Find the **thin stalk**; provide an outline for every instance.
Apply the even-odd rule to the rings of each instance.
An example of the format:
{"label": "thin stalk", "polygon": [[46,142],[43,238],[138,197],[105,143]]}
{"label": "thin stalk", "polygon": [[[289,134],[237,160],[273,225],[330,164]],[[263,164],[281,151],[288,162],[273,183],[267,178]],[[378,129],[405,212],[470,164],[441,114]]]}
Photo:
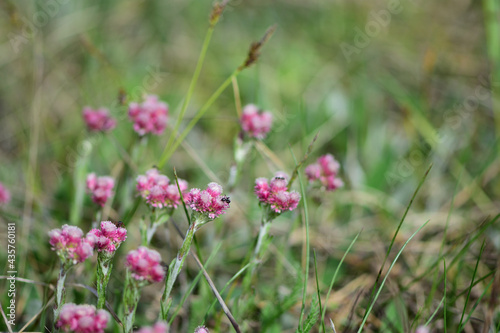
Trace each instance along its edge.
{"label": "thin stalk", "polygon": [[54,311],[54,322],[58,323],[57,322],[59,319],[61,307],[64,305],[65,301],[65,282],[67,274],[67,268],[66,270],[64,266],[61,262],[61,266],[57,283],[56,291],[56,295]]}
{"label": "thin stalk", "polygon": [[[244,278],[243,283],[243,293],[246,293],[249,289],[258,264],[262,258],[264,249],[263,245],[268,238],[271,222],[263,219],[260,228],[258,237],[257,242],[249,262],[251,268],[247,272]],[[266,215],[266,212],[262,213]]]}
{"label": "thin stalk", "polygon": [[127,271],[125,288],[124,293],[123,301],[124,307],[123,330],[124,333],[131,333],[133,329],[133,324],[135,319],[135,315],[137,306],[140,299],[140,287],[138,284],[138,282],[131,278],[130,273]]}
{"label": "thin stalk", "polygon": [[162,168],[185,138],[195,125],[208,110],[212,104],[213,104],[232,81],[242,70],[242,68],[237,68],[221,85],[208,100],[200,109],[196,114],[193,119],[189,122],[187,126],[171,146],[170,148],[163,151],[162,156],[158,165],[160,169]]}
{"label": "thin stalk", "polygon": [[111,274],[112,267],[111,258],[104,258],[104,254],[100,253],[99,252],[97,260],[97,287],[98,299],[97,308],[102,310],[105,306],[106,300],[106,291],[107,287]]}
{"label": "thin stalk", "polygon": [[169,150],[178,132],[180,125],[188,106],[191,99],[200,74],[209,45],[214,31],[215,25],[210,25],[206,33],[201,52],[199,56],[198,61],[185,98],[183,101],[182,107],[177,119],[175,126],[173,130],[165,147],[164,153]]}
{"label": "thin stalk", "polygon": [[170,263],[169,269],[168,276],[165,283],[165,289],[161,300],[161,304],[160,319],[166,321],[168,320],[168,314],[172,301],[170,294],[173,288],[173,286],[182,268],[190,248],[196,229],[196,220],[188,229],[182,245],[175,259]]}

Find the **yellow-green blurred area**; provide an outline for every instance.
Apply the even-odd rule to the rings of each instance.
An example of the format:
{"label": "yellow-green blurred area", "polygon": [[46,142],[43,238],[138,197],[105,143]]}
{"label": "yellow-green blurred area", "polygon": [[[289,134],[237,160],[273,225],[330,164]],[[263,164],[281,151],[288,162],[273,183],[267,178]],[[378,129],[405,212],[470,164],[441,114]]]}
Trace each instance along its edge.
{"label": "yellow-green blurred area", "polygon": [[[333,193],[309,188],[307,196],[311,249],[317,250],[319,282],[323,305],[339,332],[355,332],[367,307],[373,284],[403,213],[429,166],[433,165],[395,240],[384,273],[405,241],[427,220],[431,221],[408,245],[393,270],[364,331],[413,331],[439,308],[431,327],[437,331],[458,329],[461,313],[472,314],[465,327],[470,332],[480,332],[484,324],[496,316],[496,303],[490,300],[496,267],[500,240],[498,225],[489,224],[499,211],[500,55],[500,5],[498,0],[390,0],[386,1],[314,0],[230,0],[215,28],[195,91],[180,126],[181,131],[222,83],[245,61],[251,43],[260,39],[271,25],[277,26],[256,64],[245,70],[219,96],[161,170],[173,180],[173,169],[193,187],[203,187],[212,180],[226,185],[233,160],[233,140],[239,132],[238,105],[252,103],[273,113],[274,121],[270,135],[253,150],[243,168],[243,176],[231,196],[231,212],[196,234],[207,259],[220,241],[222,245],[207,270],[219,289],[238,271],[254,240],[260,221],[260,212],[252,188],[256,177],[271,177],[277,169],[290,173],[317,133],[318,137],[306,164],[329,152],[339,160],[345,187]],[[61,0],[5,0],[0,3],[0,181],[12,191],[12,202],[3,209],[0,219],[18,221],[19,275],[34,281],[55,283],[57,259],[47,243],[47,231],[70,221],[78,186],[87,172],[114,176],[118,183],[113,203],[104,212],[112,220],[124,219],[135,201],[134,178],[158,164],[176,122],[204,42],[212,6],[212,1],[158,0],[83,1]],[[305,218],[303,206],[298,214],[286,213],[273,223],[273,242],[259,270],[255,302],[262,313],[280,297],[290,294],[305,265]],[[163,135],[150,137],[139,161],[130,164],[130,155],[139,138],[127,116],[127,103],[140,100],[145,93],[155,94],[169,104],[169,126]],[[214,297],[202,279],[176,322],[178,332],[188,332],[201,323]],[[302,294],[295,303],[278,315],[248,317],[248,331],[295,332]],[[23,324],[34,317],[52,294],[39,286],[19,284],[18,319]],[[147,211],[143,203],[130,221],[129,239],[119,252],[109,297],[118,312],[123,254],[139,245],[138,219]],[[117,128],[109,135],[88,134],[82,118],[82,107],[107,107],[118,120]],[[154,322],[158,308],[158,286],[145,290],[137,318],[140,326]],[[168,263],[175,255],[181,240],[170,225],[152,242]],[[359,239],[345,259],[329,300],[324,299],[332,276],[350,241],[363,229]],[[78,219],[81,228],[88,231],[97,207],[85,196]],[[453,263],[447,278],[452,297],[443,316],[443,258]],[[208,316],[207,326],[230,331],[227,321],[219,307]],[[184,292],[200,270],[189,260],[181,283]],[[69,299],[91,302],[93,297],[81,289],[67,294]],[[185,214],[180,210],[174,214],[174,221],[185,231]],[[311,258],[309,301],[316,290]],[[30,330],[42,329],[44,317],[36,317]],[[236,286],[225,299],[230,306],[238,295]],[[92,272],[87,279],[74,281],[91,285]],[[467,287],[476,282],[466,301]],[[478,260],[483,239],[486,247]],[[78,168],[87,156],[86,168]]]}

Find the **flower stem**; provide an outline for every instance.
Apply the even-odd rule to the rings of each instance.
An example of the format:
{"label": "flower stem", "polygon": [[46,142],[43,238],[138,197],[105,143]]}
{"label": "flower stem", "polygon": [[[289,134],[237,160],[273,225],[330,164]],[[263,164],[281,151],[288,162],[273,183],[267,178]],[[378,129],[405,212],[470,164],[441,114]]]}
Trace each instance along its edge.
{"label": "flower stem", "polygon": [[61,266],[57,283],[56,294],[56,301],[54,309],[54,321],[56,324],[59,319],[61,307],[64,305],[65,301],[65,287],[64,287],[67,274],[67,271],[62,263],[61,262]]}
{"label": "flower stem", "polygon": [[136,310],[140,297],[140,287],[138,284],[138,282],[133,279],[128,271],[127,271],[125,288],[124,291],[123,303],[124,305],[123,330],[124,333],[131,333],[133,329],[133,325],[135,318],[135,314]]}
{"label": "flower stem", "polygon": [[190,248],[196,230],[197,224],[195,220],[189,228],[186,233],[185,238],[176,258],[172,261],[169,267],[168,278],[167,276],[164,292],[162,296],[161,303],[160,319],[167,321],[168,319],[168,312],[172,302],[170,295],[177,277],[181,270]]}
{"label": "flower stem", "polygon": [[250,262],[250,269],[248,269],[243,281],[243,291],[246,292],[248,291],[251,285],[251,282],[256,270],[257,266],[261,260],[263,255],[266,248],[263,246],[267,240],[269,236],[269,230],[271,225],[271,221],[263,220],[261,224],[257,241],[256,245],[251,257]]}
{"label": "flower stem", "polygon": [[112,267],[111,258],[105,258],[104,259],[100,252],[98,255],[97,274],[97,285],[98,299],[97,308],[102,310],[105,306],[106,298],[106,291],[108,283],[110,278]]}

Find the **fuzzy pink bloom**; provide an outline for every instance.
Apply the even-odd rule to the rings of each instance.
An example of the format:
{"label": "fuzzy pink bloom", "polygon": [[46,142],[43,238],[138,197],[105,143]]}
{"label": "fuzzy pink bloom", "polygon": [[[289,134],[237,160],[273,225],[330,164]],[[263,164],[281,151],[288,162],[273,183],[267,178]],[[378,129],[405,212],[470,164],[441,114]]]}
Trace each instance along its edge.
{"label": "fuzzy pink bloom", "polygon": [[81,229],[75,226],[63,225],[62,229],[54,229],[49,232],[49,242],[52,247],[52,250],[56,251],[63,261],[67,261],[73,264],[81,263],[93,254],[93,250],[97,238],[90,232],[85,238]]}
{"label": "fuzzy pink bloom", "polygon": [[9,203],[11,198],[10,193],[5,186],[1,183],[0,184],[0,205],[3,205]]}
{"label": "fuzzy pink bloom", "polygon": [[117,227],[113,222],[109,221],[102,221],[99,229],[92,229],[89,233],[96,237],[94,247],[98,252],[105,251],[111,254],[115,252],[121,244],[127,237],[127,230],[122,227]]}
{"label": "fuzzy pink bloom", "polygon": [[277,213],[281,213],[287,210],[293,210],[297,207],[301,197],[299,193],[294,191],[288,192],[288,176],[282,172],[277,172],[274,178],[272,178],[270,182],[265,178],[257,178],[255,184],[254,191],[261,203],[267,204]]}
{"label": "fuzzy pink bloom", "polygon": [[85,333],[103,333],[108,323],[109,317],[108,313],[104,310],[97,310],[95,306],[91,305],[77,305],[72,303],[64,304],[61,309],[59,321],[56,323],[56,327],[66,332]]}
{"label": "fuzzy pink bloom", "polygon": [[168,331],[168,327],[167,323],[163,322],[164,321],[160,321],[156,323],[151,327],[144,327],[137,331],[135,332],[138,333],[167,333]]}
{"label": "fuzzy pink bloom", "polygon": [[240,121],[243,131],[250,137],[258,139],[264,139],[267,134],[270,130],[272,122],[272,115],[270,112],[259,110],[258,107],[252,104],[249,104],[244,107],[242,115]]}
{"label": "fuzzy pink bloom", "polygon": [[159,101],[157,96],[148,94],[142,104],[134,102],[129,104],[129,110],[128,114],[130,119],[134,122],[133,128],[140,136],[150,133],[157,135],[161,135],[166,127],[168,116],[168,105],[161,101]]}
{"label": "fuzzy pink bloom", "polygon": [[133,278],[139,281],[146,281],[150,283],[162,281],[165,277],[165,270],[161,264],[161,256],[157,251],[146,248],[148,247],[141,246],[137,250],[133,250],[128,253],[126,257],[126,265],[130,270]]}
{"label": "fuzzy pink bloom", "polygon": [[83,117],[88,129],[92,131],[100,131],[104,132],[111,131],[116,125],[116,120],[109,115],[109,111],[105,108],[101,108],[94,110],[89,107],[85,107],[83,110]]}
{"label": "fuzzy pink bloom", "polygon": [[[146,199],[147,203],[154,207],[162,208],[165,207],[176,208],[181,202],[179,192],[175,181],[171,183],[168,177],[159,173],[158,169],[152,169],[147,171],[145,175],[141,175],[137,177],[137,184],[136,188],[141,196]],[[179,179],[179,185],[181,192],[187,191],[188,185],[185,180]]]}
{"label": "fuzzy pink bloom", "polygon": [[195,333],[210,333],[208,329],[204,326],[200,326],[196,328],[194,332]]}
{"label": "fuzzy pink bloom", "polygon": [[201,190],[196,188],[191,190],[190,192],[186,194],[185,199],[186,204],[190,206],[193,210],[205,215],[210,219],[214,219],[223,214],[229,207],[230,199],[226,196],[222,195],[223,188],[218,184],[213,182],[208,185],[207,190]]}
{"label": "fuzzy pink bloom", "polygon": [[306,167],[305,172],[307,177],[310,182],[319,181],[328,191],[332,191],[336,189],[344,186],[343,181],[339,178],[337,176],[340,166],[339,162],[330,154],[326,154],[318,158],[316,163],[314,163]]}
{"label": "fuzzy pink bloom", "polygon": [[107,201],[113,194],[114,181],[112,177],[107,176],[97,177],[95,173],[92,173],[87,176],[86,184],[87,190],[91,195],[93,201],[103,207]]}

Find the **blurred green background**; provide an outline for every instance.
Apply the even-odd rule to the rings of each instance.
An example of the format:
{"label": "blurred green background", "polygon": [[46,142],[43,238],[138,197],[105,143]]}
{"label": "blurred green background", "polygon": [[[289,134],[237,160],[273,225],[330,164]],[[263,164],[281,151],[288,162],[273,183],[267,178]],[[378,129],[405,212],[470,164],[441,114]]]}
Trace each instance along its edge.
{"label": "blurred green background", "polygon": [[[237,79],[242,104],[254,103],[274,114],[273,130],[264,143],[271,150],[254,149],[242,180],[232,196],[233,210],[222,220],[198,236],[209,253],[218,241],[224,240],[210,273],[220,287],[239,269],[258,226],[259,212],[251,191],[255,177],[269,177],[277,170],[293,171],[294,164],[290,149],[300,158],[315,135],[320,132],[309,162],[326,153],[332,153],[341,162],[345,188],[333,194],[314,192],[310,197],[311,246],[318,251],[318,273],[325,288],[347,245],[362,228],[363,232],[339,282],[345,293],[328,301],[328,315],[343,328],[360,288],[369,288],[409,199],[431,163],[433,167],[397,239],[399,245],[426,220],[431,219],[399,269],[392,291],[421,273],[438,252],[449,217],[447,248],[451,252],[486,220],[498,213],[499,172],[498,135],[500,128],[500,31],[499,2],[495,0],[426,1],[422,0],[380,1],[309,0],[251,1],[230,0],[213,36],[193,98],[182,122],[183,127],[224,80],[244,61],[251,42],[259,39],[269,26],[276,24],[276,31],[264,48],[257,64],[241,73]],[[171,132],[150,139],[140,163],[130,166],[125,157],[137,138],[118,98],[121,89],[127,94],[127,102],[140,99],[144,92],[156,94],[170,105],[170,125],[175,123],[202,46],[212,5],[212,1],[135,1],[5,0],[0,5],[0,181],[12,191],[13,201],[2,213],[1,219],[18,221],[18,246],[19,276],[39,282],[55,282],[57,263],[47,244],[47,231],[69,221],[79,177],[76,171],[83,156],[89,155],[88,171],[113,175],[120,180],[114,204],[106,213],[115,221],[128,213],[134,200],[133,183],[135,176],[156,164]],[[210,181],[226,182],[233,159],[233,138],[239,131],[233,86],[228,87],[208,111],[162,170],[172,179],[174,169],[194,187],[203,187]],[[302,232],[301,218],[292,214],[275,222],[276,253],[262,269],[263,288],[287,280],[286,263],[278,273],[269,263],[273,260],[301,266]],[[88,136],[81,115],[83,106],[107,107],[120,122],[111,136]],[[26,323],[47,299],[47,289],[19,284],[19,323]],[[484,273],[495,270],[500,238],[496,227],[490,227],[479,271]],[[394,326],[373,325],[391,330],[409,327],[422,302],[417,291],[406,290],[403,299],[407,316]],[[457,289],[468,286],[481,243],[477,241],[465,257]],[[168,262],[174,255],[179,240],[172,229],[154,243]],[[87,197],[78,221],[86,231],[96,213],[93,205]],[[201,316],[192,307],[189,313],[202,320],[210,294],[201,292]],[[295,318],[283,314],[277,326],[291,330]],[[149,323],[156,317],[139,308],[138,323]],[[381,313],[396,311],[389,295]],[[182,225],[184,216],[179,212],[173,219]],[[119,277],[115,277],[115,294],[119,296]],[[154,299],[156,291],[151,289],[144,299]],[[137,245],[128,241],[121,253]],[[75,297],[88,300],[81,289]],[[433,313],[429,304],[424,313]],[[128,232],[138,237],[138,229]],[[351,279],[360,283],[349,287]]]}

